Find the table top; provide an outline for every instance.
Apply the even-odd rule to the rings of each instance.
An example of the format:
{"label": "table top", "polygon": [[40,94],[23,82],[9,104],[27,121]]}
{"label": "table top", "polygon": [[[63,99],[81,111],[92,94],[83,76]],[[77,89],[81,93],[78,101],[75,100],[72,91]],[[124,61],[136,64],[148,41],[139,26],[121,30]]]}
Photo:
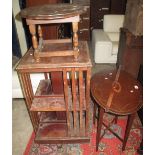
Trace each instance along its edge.
{"label": "table top", "polygon": [[[108,112],[109,112],[120,115],[126,115],[131,114],[139,110],[142,105],[143,101],[142,100],[143,98],[142,93],[143,95],[143,90],[141,84],[136,80],[129,74],[126,72],[122,70],[121,69],[120,74],[118,79],[119,85],[120,83],[121,88],[120,92],[115,92],[113,97],[112,100],[110,107],[108,108]],[[105,71],[97,73],[92,77],[91,82],[91,91],[92,95],[97,103],[98,104],[103,108],[106,110],[107,108],[107,102],[109,98],[109,96],[112,90],[112,86],[114,79],[115,81],[116,73],[118,71],[114,70],[112,71]]]}
{"label": "table top", "polygon": [[[38,62],[35,61],[33,54],[34,52],[32,48],[28,50],[28,51],[21,59],[17,67],[16,66],[16,70],[22,70],[26,72],[26,71],[31,72],[29,71],[38,72],[42,70],[46,70],[57,69],[57,70],[63,68],[67,68],[76,67],[74,68],[80,67],[84,68],[85,67],[92,67],[91,58],[90,60],[89,51],[88,45],[86,41],[79,41],[79,54],[78,59],[79,60],[75,61],[73,56],[69,56],[63,57],[65,56],[54,57],[50,57],[40,58],[40,61]],[[72,48],[72,45],[64,44],[64,47],[59,45],[60,50],[68,48],[71,46]],[[53,45],[52,47],[54,48],[55,46]],[[55,50],[56,52],[56,49]]]}
{"label": "table top", "polygon": [[21,16],[21,17],[34,20],[47,20],[60,19],[72,17],[77,16],[85,12],[86,11],[86,7],[81,5],[61,3],[57,4],[49,4],[38,6],[29,7],[24,9],[20,12]]}

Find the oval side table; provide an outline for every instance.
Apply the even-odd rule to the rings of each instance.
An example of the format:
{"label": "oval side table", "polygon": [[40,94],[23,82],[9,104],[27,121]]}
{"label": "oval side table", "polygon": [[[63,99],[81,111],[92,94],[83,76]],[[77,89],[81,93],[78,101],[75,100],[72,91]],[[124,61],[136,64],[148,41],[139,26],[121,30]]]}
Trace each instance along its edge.
{"label": "oval side table", "polygon": [[[93,76],[91,80],[91,93],[97,104],[94,104],[94,116],[93,120],[95,124],[95,121],[97,105],[99,109],[97,126],[96,145],[96,151],[98,151],[98,148],[99,142],[101,138],[100,133],[101,135],[101,130],[102,124],[120,140],[121,140],[123,144],[122,147],[122,151],[125,150],[126,143],[128,138],[133,121],[136,113],[140,108],[142,105],[142,92],[143,92],[141,84],[137,81],[129,74],[126,72],[122,70],[119,71],[119,74],[117,70],[112,70],[114,71],[100,72],[98,73]],[[128,116],[128,118],[124,138],[119,137],[112,129],[103,122],[103,116],[105,112],[107,112],[116,116],[117,119],[117,116]],[[116,119],[114,119],[116,124]]]}

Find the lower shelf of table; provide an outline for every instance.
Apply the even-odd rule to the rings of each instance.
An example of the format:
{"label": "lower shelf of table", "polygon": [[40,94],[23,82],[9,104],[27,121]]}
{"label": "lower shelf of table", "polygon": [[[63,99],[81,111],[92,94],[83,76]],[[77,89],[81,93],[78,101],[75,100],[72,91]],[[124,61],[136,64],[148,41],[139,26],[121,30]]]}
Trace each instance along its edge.
{"label": "lower shelf of table", "polygon": [[68,132],[67,124],[65,123],[41,123],[40,125],[39,123],[39,126],[38,130],[36,134],[35,141],[37,143],[41,143],[39,144],[44,143],[57,144],[62,143],[60,144],[75,143],[86,143],[90,142],[90,138],[87,136],[82,136],[79,134],[73,135],[69,135]]}

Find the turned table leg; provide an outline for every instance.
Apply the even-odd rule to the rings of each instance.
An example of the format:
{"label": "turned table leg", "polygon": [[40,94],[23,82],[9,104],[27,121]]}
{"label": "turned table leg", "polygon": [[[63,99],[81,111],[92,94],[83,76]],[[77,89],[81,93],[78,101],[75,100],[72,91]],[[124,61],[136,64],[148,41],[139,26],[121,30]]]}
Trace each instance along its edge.
{"label": "turned table leg", "polygon": [[40,25],[38,25],[38,29],[39,43],[38,48],[40,51],[43,47],[43,36],[42,29]]}
{"label": "turned table leg", "polygon": [[39,59],[38,51],[39,53],[38,48],[38,43],[36,35],[36,29],[35,25],[29,25],[29,29],[32,36],[32,44],[34,51],[34,56],[36,61],[37,61],[38,63]]}
{"label": "turned table leg", "polygon": [[78,45],[79,44],[78,41],[78,33],[77,35],[78,29],[78,22],[74,22],[72,23],[73,31],[73,43],[74,57],[76,61],[77,59],[79,54],[79,50]]}

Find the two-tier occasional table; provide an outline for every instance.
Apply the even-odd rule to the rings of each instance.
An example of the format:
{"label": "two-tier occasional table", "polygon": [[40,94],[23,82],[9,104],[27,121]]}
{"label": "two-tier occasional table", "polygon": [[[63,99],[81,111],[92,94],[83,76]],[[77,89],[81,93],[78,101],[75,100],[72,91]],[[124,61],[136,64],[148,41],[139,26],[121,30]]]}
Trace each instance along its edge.
{"label": "two-tier occasional table", "polygon": [[[89,49],[86,41],[80,42],[78,40],[78,33],[77,35],[78,27],[79,15],[84,9],[79,6],[62,4],[60,5],[51,5],[39,6],[32,8],[28,8],[22,11],[21,15],[26,18],[28,24],[31,32],[33,45],[22,58],[16,68],[20,79],[25,99],[26,99],[26,104],[29,114],[35,133],[35,142],[40,143],[71,143],[90,142],[90,86],[91,70],[92,64],[89,55]],[[55,23],[62,23],[65,22],[73,22],[73,38],[65,40],[43,40],[41,30],[40,24]],[[41,80],[35,93],[33,90],[33,84],[31,81],[31,74],[35,74],[38,73],[45,73],[45,78]],[[57,72],[61,74],[62,78],[62,92],[57,93],[54,87],[60,87],[58,80],[53,81],[54,76],[53,72]],[[36,26],[38,23],[38,34],[39,38],[37,39],[35,24]],[[59,119],[57,116],[63,112],[63,118]]]}
{"label": "two-tier occasional table", "polygon": [[[37,60],[38,62],[41,57],[64,56],[71,56],[73,55],[75,60],[77,60],[79,54],[79,50],[78,45],[79,47],[78,40],[78,24],[80,20],[80,14],[84,13],[86,11],[86,7],[84,6],[77,5],[71,4],[67,4],[61,3],[63,4],[52,4],[37,6],[27,8],[21,11],[21,14],[20,12],[22,18],[26,18],[26,22],[29,27],[30,32],[32,36],[32,42],[34,51],[34,55],[36,62]],[[73,37],[69,39],[46,40],[43,39],[42,28],[41,30],[41,25],[46,24],[57,24],[59,23],[72,23],[72,25]],[[64,47],[63,45],[69,44],[72,43],[72,47],[68,48]],[[57,46],[61,47],[56,50]]]}
{"label": "two-tier occasional table", "polygon": [[[122,150],[124,150],[126,145],[126,144],[135,114],[139,110],[142,105],[142,87],[140,83],[134,79],[131,75],[124,71],[119,69],[118,71],[114,70],[112,71],[100,72],[94,75],[91,80],[91,92],[93,97],[97,103],[99,108],[98,107],[99,111],[98,117],[96,116],[96,112],[97,106],[95,103],[94,108],[94,124],[95,122],[95,118],[97,117],[98,119],[97,127],[96,144],[96,150],[98,150],[98,148],[99,142],[102,136],[101,135],[101,130],[102,124],[120,140],[123,142]],[[125,133],[124,138],[118,136],[110,127],[111,126],[104,123],[106,122],[103,122],[103,118],[104,112],[107,112],[113,115],[118,116],[128,116],[128,119]],[[113,122],[117,123],[116,119],[115,118]]]}

